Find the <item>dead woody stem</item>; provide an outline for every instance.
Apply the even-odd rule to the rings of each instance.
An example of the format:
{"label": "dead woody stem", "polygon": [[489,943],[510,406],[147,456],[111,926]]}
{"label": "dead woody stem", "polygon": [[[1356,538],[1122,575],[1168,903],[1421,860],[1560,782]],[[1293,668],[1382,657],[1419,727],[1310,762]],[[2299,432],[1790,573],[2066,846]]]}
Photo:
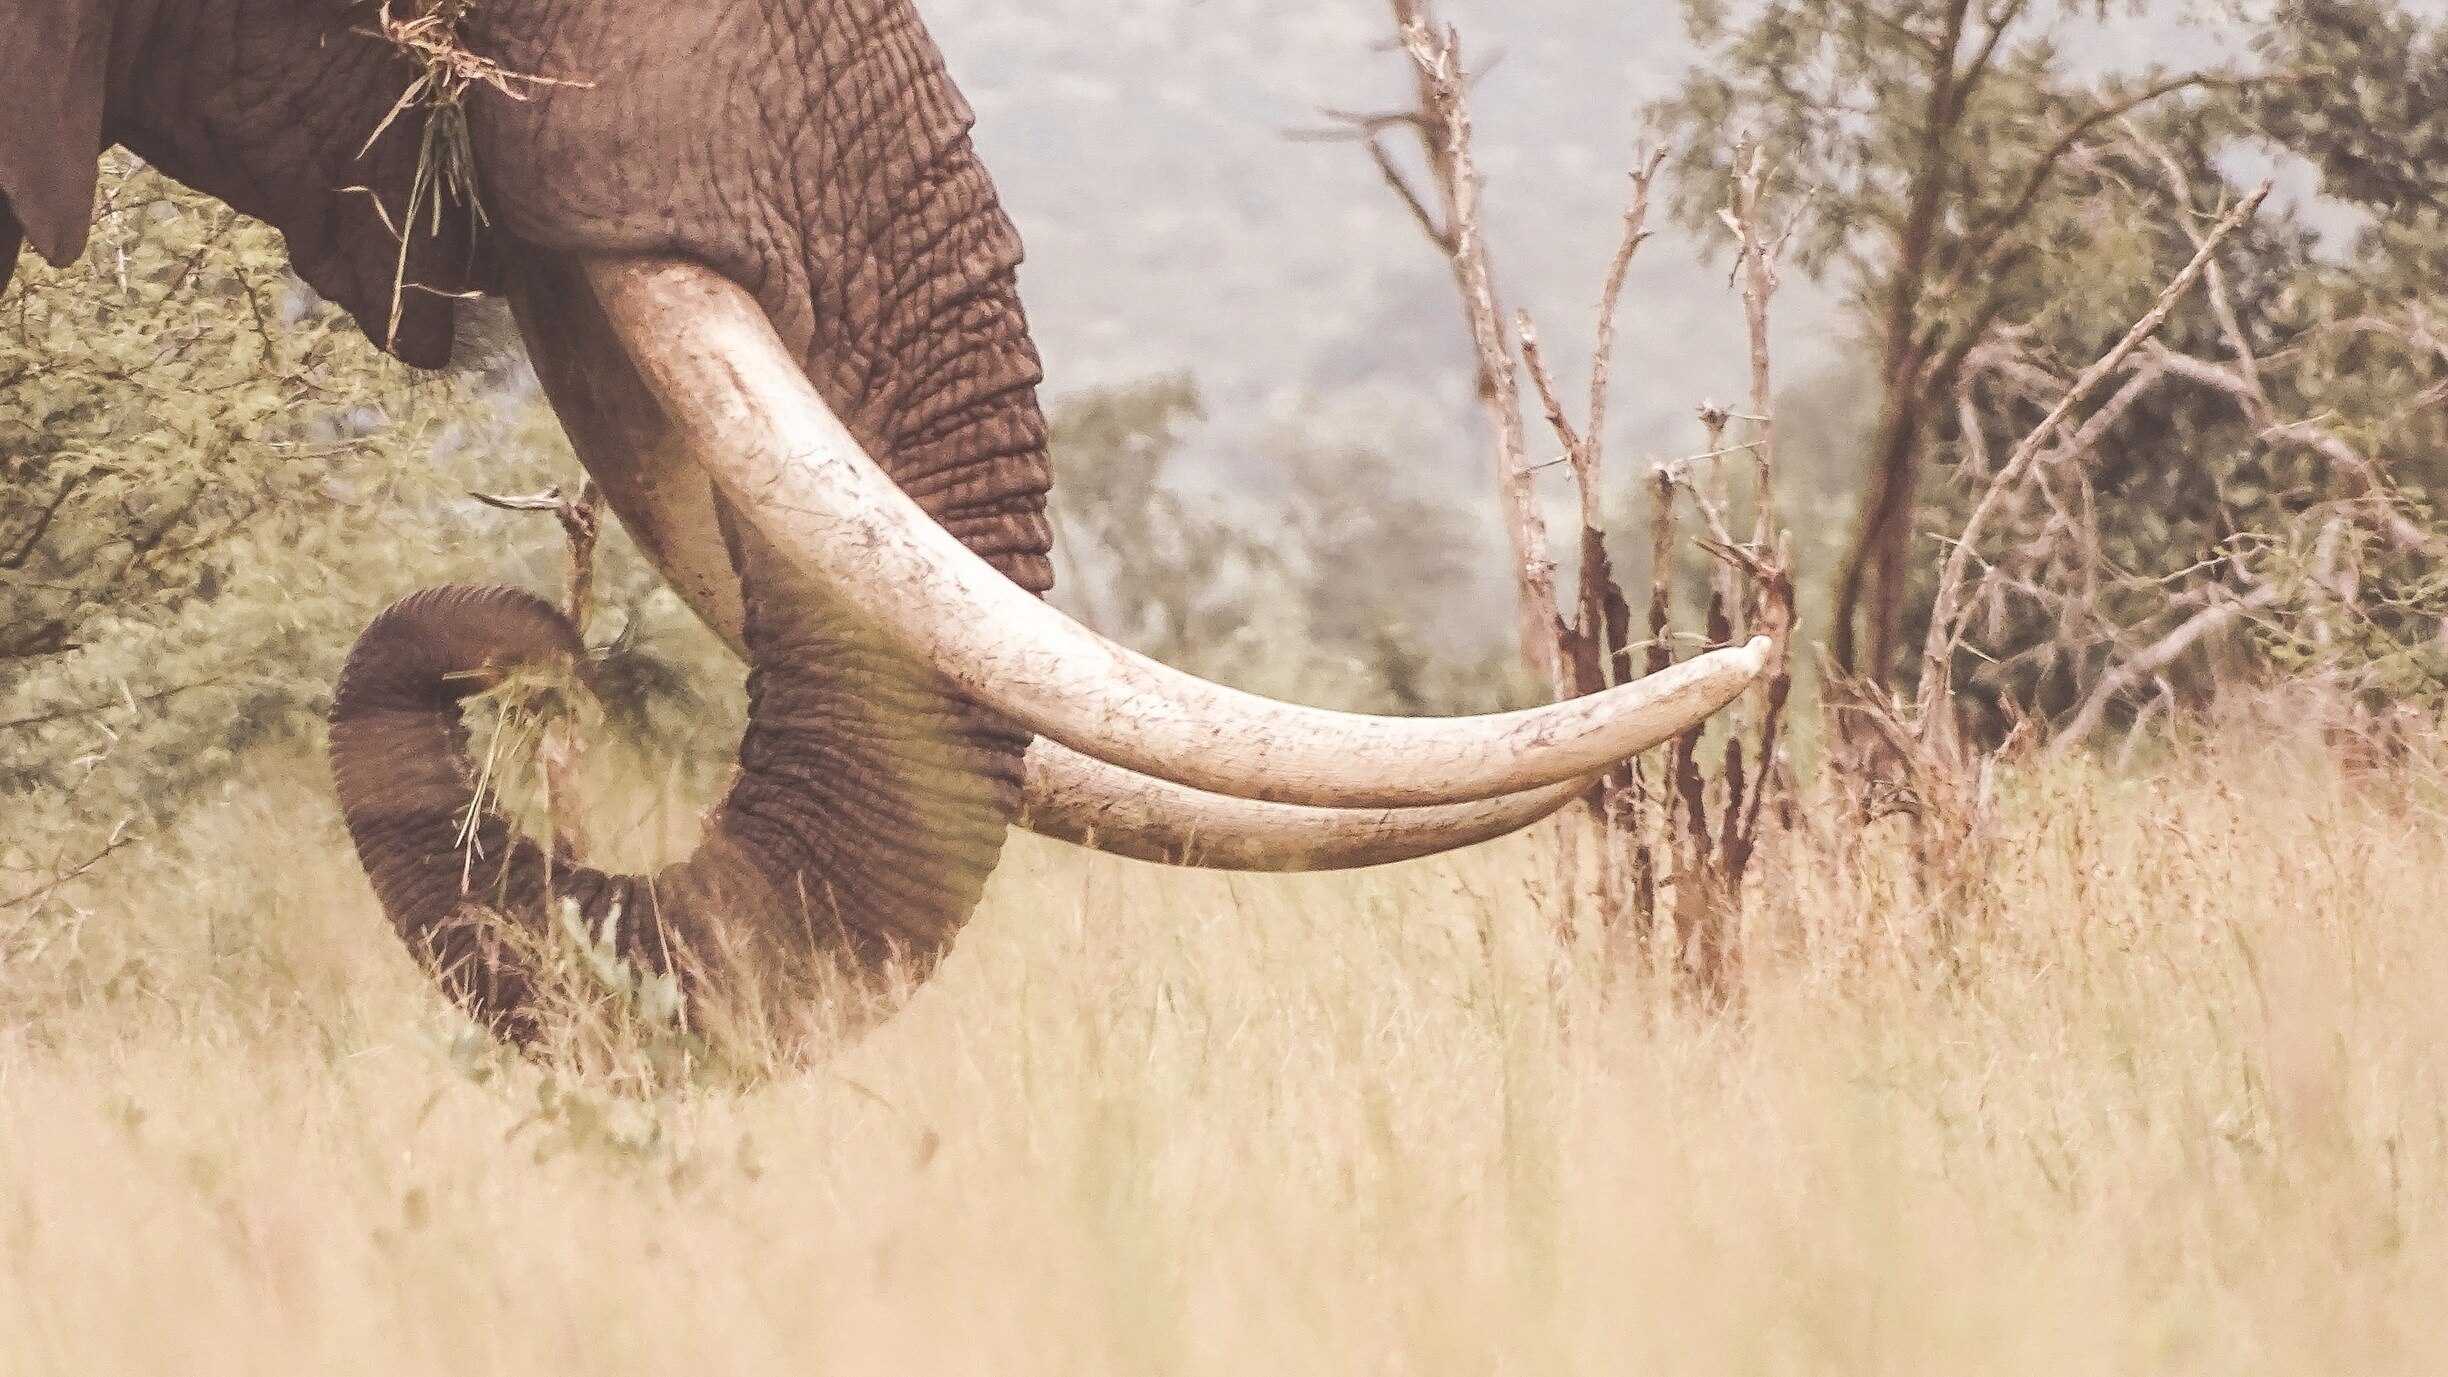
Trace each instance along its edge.
{"label": "dead woody stem", "polygon": [[[1427,0],[1389,0],[1418,91],[1415,109],[1372,116],[1333,112],[1347,137],[1363,142],[1380,174],[1448,260],[1473,338],[1479,395],[1495,441],[1500,501],[1514,556],[1523,652],[1559,698],[1584,695],[1671,667],[1681,638],[1674,594],[1683,546],[1677,507],[1688,498],[1701,518],[1712,572],[1702,640],[1715,646],[1767,634],[1782,651],[1794,628],[1791,568],[1773,516],[1774,439],[1767,320],[1784,239],[1758,229],[1765,162],[1747,144],[1736,156],[1747,170],[1727,217],[1741,244],[1737,270],[1751,335],[1750,435],[1730,448],[1724,436],[1737,414],[1708,408],[1709,453],[1659,470],[1651,531],[1650,603],[1645,642],[1634,642],[1634,617],[1608,552],[1604,463],[1612,366],[1630,267],[1646,238],[1651,191],[1666,158],[1647,156],[1634,173],[1623,235],[1600,292],[1586,413],[1572,417],[1536,324],[1525,311],[1506,321],[1484,233],[1461,40],[1433,20]],[[1661,750],[1662,761],[1623,760],[1593,784],[1588,807],[1563,814],[1558,868],[1568,937],[1591,910],[1609,931],[1651,939],[1714,996],[1726,993],[1743,886],[1764,817],[1762,801],[1784,776],[1777,762],[1790,681],[1781,666],[1730,723],[1722,756],[1703,761],[1704,730],[1695,729]],[[1579,514],[1578,579],[1566,618],[1534,479],[1541,469],[1569,465]],[[1526,434],[1519,377],[1526,370],[1562,456],[1534,463]],[[1385,136],[1399,129],[1417,135],[1434,187],[1423,193],[1389,151]],[[1738,536],[1726,463],[1749,455],[1751,519]]]}
{"label": "dead woody stem", "polygon": [[[1472,124],[1467,98],[1468,79],[1459,33],[1435,25],[1425,0],[1390,0],[1395,23],[1415,74],[1418,107],[1409,111],[1369,116],[1337,114],[1352,135],[1365,141],[1376,166],[1428,235],[1448,257],[1474,339],[1478,397],[1495,441],[1500,501],[1516,570],[1519,632],[1525,660],[1558,698],[1573,692],[1556,632],[1558,612],[1554,562],[1536,488],[1536,467],[1528,453],[1516,360],[1512,352],[1479,211],[1480,179],[1472,155]],[[1383,135],[1400,127],[1414,131],[1436,187],[1433,196],[1419,192],[1385,146]]]}
{"label": "dead woody stem", "polygon": [[[573,500],[558,485],[534,496],[512,497],[472,493],[477,500],[503,510],[550,513],[562,528],[568,548],[564,613],[583,641],[592,609],[595,554],[601,531],[604,497],[591,479],[585,479]],[[583,862],[588,852],[579,809],[579,780],[585,746],[575,721],[563,717],[546,725],[539,750],[549,820],[557,852],[571,860]]]}

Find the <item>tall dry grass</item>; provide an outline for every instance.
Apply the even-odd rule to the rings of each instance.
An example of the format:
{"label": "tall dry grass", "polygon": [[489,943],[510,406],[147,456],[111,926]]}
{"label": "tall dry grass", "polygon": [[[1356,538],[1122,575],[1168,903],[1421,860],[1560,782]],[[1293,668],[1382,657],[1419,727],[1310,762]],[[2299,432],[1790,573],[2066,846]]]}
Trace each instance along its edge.
{"label": "tall dry grass", "polygon": [[898,1020],[825,1061],[766,1065],[641,1097],[480,1056],[390,940],[344,849],[312,761],[234,793],[107,882],[0,939],[0,1372],[1111,1372],[2402,1373],[2439,1371],[2448,1330],[2448,819],[2427,768],[2342,765],[2332,750],[2233,729],[2127,778],[2072,764],[2010,771],[1974,902],[1936,914],[1914,897],[1901,832],[1826,829],[1780,856],[1751,935],[1739,1006],[1713,1013],[1631,966],[1554,954],[1526,842],[1358,877],[1260,880],[1165,873],[1021,839],[957,954]]}

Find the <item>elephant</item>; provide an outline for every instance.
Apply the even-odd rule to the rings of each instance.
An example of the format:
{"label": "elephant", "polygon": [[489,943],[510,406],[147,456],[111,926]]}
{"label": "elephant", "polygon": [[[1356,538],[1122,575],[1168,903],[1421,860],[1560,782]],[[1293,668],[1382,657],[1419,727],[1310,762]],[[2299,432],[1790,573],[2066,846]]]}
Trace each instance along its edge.
{"label": "elephant", "polygon": [[[1714,652],[1602,693],[1519,712],[1449,719],[1381,718],[1302,708],[1208,684],[1111,643],[1055,610],[1042,368],[1017,289],[1022,244],[970,139],[974,118],[909,0],[0,0],[0,293],[23,245],[65,264],[87,240],[99,154],[113,145],[282,232],[296,274],[408,364],[444,366],[462,300],[506,297],[550,405],[610,507],[681,598],[750,663],[753,703],[735,784],[695,857],[649,880],[588,872],[477,819],[475,866],[452,819],[471,802],[457,719],[464,693],[519,663],[578,657],[575,632],[541,603],[498,589],[412,596],[368,627],[335,694],[331,750],[342,807],[378,898],[463,1004],[507,1032],[523,1017],[518,971],[468,949],[453,916],[488,904],[529,925],[550,890],[596,911],[653,909],[656,951],[791,940],[863,969],[933,961],[971,915],[1012,825],[1148,860],[1272,870],[1349,867],[1441,852],[1524,827],[1575,799],[1607,766],[1693,728],[1738,696],[1767,666],[1765,641]],[[418,178],[433,86],[401,42],[395,3],[491,72],[449,102],[472,160],[472,194],[436,197]]]}

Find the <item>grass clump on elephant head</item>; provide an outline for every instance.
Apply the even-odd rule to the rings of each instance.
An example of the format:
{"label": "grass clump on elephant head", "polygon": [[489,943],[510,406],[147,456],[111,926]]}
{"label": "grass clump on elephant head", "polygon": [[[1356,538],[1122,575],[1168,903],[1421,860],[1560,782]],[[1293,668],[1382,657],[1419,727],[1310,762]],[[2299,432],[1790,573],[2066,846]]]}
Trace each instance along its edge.
{"label": "grass clump on elephant head", "polygon": [[442,234],[445,202],[465,207],[479,223],[491,223],[480,198],[473,143],[464,105],[470,90],[483,85],[513,100],[525,100],[526,90],[541,86],[590,87],[590,82],[517,72],[467,47],[460,34],[464,21],[478,6],[480,0],[409,0],[405,18],[394,12],[393,0],[382,0],[371,28],[357,31],[386,42],[418,67],[418,72],[366,141],[361,157],[407,112],[420,109],[425,115],[415,173],[405,213],[393,224],[386,209],[377,204],[399,245],[388,337],[396,340],[407,283],[408,255],[422,215],[430,237]]}

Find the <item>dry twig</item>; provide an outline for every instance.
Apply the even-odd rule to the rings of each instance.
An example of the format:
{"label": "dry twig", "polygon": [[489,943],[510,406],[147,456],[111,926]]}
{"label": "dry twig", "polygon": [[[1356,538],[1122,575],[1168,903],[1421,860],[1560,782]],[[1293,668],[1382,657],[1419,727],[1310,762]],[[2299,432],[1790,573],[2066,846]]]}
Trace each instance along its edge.
{"label": "dry twig", "polygon": [[[502,510],[553,514],[563,531],[568,544],[567,587],[563,611],[583,640],[591,613],[595,551],[600,535],[604,497],[591,479],[582,480],[576,499],[566,496],[558,486],[532,496],[512,497],[471,493],[477,500]],[[585,747],[577,722],[563,714],[543,725],[537,749],[546,796],[545,803],[557,853],[576,861],[585,859],[587,847],[577,801],[582,797],[578,783]]]}
{"label": "dry twig", "polygon": [[30,913],[45,907],[61,888],[92,871],[110,857],[139,840],[128,831],[133,819],[123,819],[113,830],[105,844],[97,851],[77,862],[55,861],[49,876],[44,882],[21,894],[0,900],[0,911],[18,910]]}
{"label": "dry twig", "polygon": [[[1449,262],[1473,337],[1478,397],[1495,445],[1500,502],[1516,571],[1518,634],[1526,661],[1553,693],[1564,697],[1572,691],[1556,629],[1558,614],[1554,561],[1534,479],[1540,467],[1529,458],[1516,366],[1479,213],[1480,180],[1473,158],[1467,75],[1459,32],[1437,27],[1426,0],[1389,0],[1401,44],[1413,67],[1417,104],[1410,110],[1371,115],[1327,111],[1349,137],[1363,143],[1380,174]],[[1383,139],[1398,129],[1414,132],[1435,186],[1425,193],[1402,171]]]}

